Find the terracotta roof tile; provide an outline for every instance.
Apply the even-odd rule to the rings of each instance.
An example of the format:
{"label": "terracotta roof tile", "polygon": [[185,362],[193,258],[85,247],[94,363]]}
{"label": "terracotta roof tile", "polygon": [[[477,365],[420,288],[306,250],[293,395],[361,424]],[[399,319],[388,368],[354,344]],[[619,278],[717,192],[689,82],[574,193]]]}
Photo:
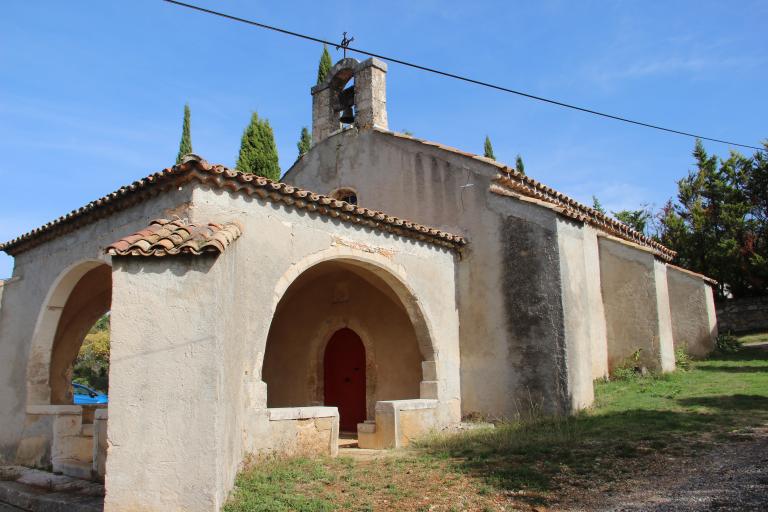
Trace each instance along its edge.
{"label": "terracotta roof tile", "polygon": [[398,138],[405,139],[489,164],[497,168],[499,174],[494,180],[496,187],[491,187],[492,192],[502,195],[523,195],[552,205],[563,215],[589,224],[614,236],[648,247],[663,260],[670,261],[676,256],[676,252],[634,230],[625,224],[578,202],[564,194],[553,189],[497,161],[438,143],[416,138],[412,136],[374,127],[375,131]]}
{"label": "terracotta roof tile", "polygon": [[188,254],[199,255],[205,253],[221,253],[235,240],[241,235],[242,230],[239,224],[235,223],[219,224],[215,223],[201,224],[189,224],[181,220],[156,219],[152,221],[148,227],[134,234],[127,236],[106,247],[105,252],[112,256],[166,256],[182,254]]}
{"label": "terracotta roof tile", "polygon": [[[189,155],[183,163],[150,175],[27,233],[0,245],[0,249],[11,255],[16,255],[54,238],[61,236],[163,192],[190,182],[197,182],[211,187],[258,197],[264,200],[334,218],[345,223],[363,225],[372,229],[426,242],[459,251],[467,242],[464,237],[424,226],[390,216],[382,212],[371,210],[260,177],[228,169],[220,165],[212,165],[196,156]],[[114,251],[123,250],[124,243],[134,245],[163,229],[165,225],[155,228],[150,227],[113,244]],[[166,230],[182,236],[183,228],[178,227]],[[137,249],[149,251],[149,246],[145,243]],[[224,241],[216,239],[222,246]]]}

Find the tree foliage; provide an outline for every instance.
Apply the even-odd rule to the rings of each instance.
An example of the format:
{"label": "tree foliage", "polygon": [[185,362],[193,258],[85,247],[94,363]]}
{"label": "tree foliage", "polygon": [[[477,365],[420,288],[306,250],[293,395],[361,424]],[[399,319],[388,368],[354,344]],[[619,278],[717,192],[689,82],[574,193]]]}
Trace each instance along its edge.
{"label": "tree foliage", "polygon": [[697,141],[693,153],[696,167],[678,182],[677,202],[670,200],[657,215],[658,226],[656,235],[660,242],[678,252],[677,264],[712,277],[718,281],[717,291],[720,299],[730,295],[735,297],[768,295],[768,158],[764,152],[757,152],[750,158],[733,151],[726,160],[707,153],[701,141]]}
{"label": "tree foliage", "polygon": [[310,133],[307,127],[303,127],[301,131],[300,139],[297,143],[298,152],[300,157],[307,153],[311,148],[312,142],[312,138]]}
{"label": "tree foliage", "polygon": [[318,85],[324,82],[326,78],[332,67],[332,61],[326,45],[323,45],[323,51],[319,62],[317,76],[317,85]]}
{"label": "tree foliage", "polygon": [[645,206],[638,210],[623,210],[616,212],[612,212],[613,216],[618,220],[622,222],[641,234],[647,234],[647,230],[649,227],[649,222],[653,219],[653,214],[649,207]]}
{"label": "tree foliage", "polygon": [[176,164],[180,163],[185,155],[193,152],[191,140],[190,123],[190,109],[188,104],[185,104],[184,109],[183,126],[178,155],[177,154]]}
{"label": "tree foliage", "polygon": [[521,174],[525,175],[525,168],[521,155],[518,154],[516,157],[515,166],[515,170]]}
{"label": "tree foliage", "polygon": [[73,371],[73,381],[90,387],[99,391],[108,392],[110,340],[110,318],[108,314],[102,317],[90,330],[85,338],[75,361]]}
{"label": "tree foliage", "polygon": [[606,211],[599,200],[595,195],[592,196],[593,202],[593,209],[604,215],[608,215]]}
{"label": "tree foliage", "polygon": [[278,155],[273,132],[268,120],[259,119],[257,113],[253,113],[249,124],[244,131],[241,142],[241,146],[236,166],[239,171],[265,177],[274,181],[279,181],[281,174],[278,159]]}
{"label": "tree foliage", "polygon": [[495,157],[491,141],[489,137],[490,136],[486,136],[484,144],[484,156],[491,159],[495,160]]}

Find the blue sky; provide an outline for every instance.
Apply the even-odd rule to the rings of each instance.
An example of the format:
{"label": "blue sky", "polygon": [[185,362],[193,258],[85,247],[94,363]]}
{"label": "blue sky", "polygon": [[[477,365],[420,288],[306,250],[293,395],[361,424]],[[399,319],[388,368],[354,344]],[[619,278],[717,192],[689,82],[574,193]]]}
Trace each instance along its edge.
{"label": "blue sky", "polygon": [[[300,127],[311,125],[310,86],[314,84],[320,46],[182,9],[157,0],[109,1],[18,1],[4,2],[0,35],[0,240],[8,240],[143,176],[173,164],[178,147],[184,102],[191,103],[193,149],[211,162],[234,166],[242,133],[252,110],[269,119],[274,129],[283,171],[293,164]],[[768,80],[768,38],[765,33],[768,2],[554,1],[522,2],[481,2],[422,0],[375,2],[270,2],[235,0],[198,0],[197,4],[336,41],[346,29],[360,47],[537,94],[641,120],[754,145],[768,137],[766,87]],[[594,193],[609,210],[638,207],[642,203],[660,205],[675,193],[677,180],[691,168],[692,140],[597,118],[393,65],[388,73],[388,108],[390,128],[481,154],[485,135],[492,137],[497,159],[512,163],[518,152],[524,157],[528,174],[586,203]],[[12,258],[1,254],[0,278],[12,274]],[[726,156],[731,147],[708,142],[708,150]]]}

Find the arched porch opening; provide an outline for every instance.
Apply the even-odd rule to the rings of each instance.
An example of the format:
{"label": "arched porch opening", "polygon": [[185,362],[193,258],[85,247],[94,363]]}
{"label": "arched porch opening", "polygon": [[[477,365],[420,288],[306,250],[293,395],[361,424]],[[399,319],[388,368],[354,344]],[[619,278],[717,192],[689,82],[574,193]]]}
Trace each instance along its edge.
{"label": "arched porch opening", "polygon": [[55,282],[40,314],[32,341],[27,368],[27,405],[61,405],[72,404],[72,368],[87,333],[110,309],[112,288],[111,267],[102,261],[86,261],[69,268]]}
{"label": "arched porch opening", "polygon": [[[329,343],[344,332],[358,338],[364,350],[365,367],[359,371],[364,376],[365,419],[374,420],[376,403],[380,401],[418,399],[421,393],[424,363],[434,361],[435,355],[426,325],[416,300],[399,280],[387,270],[372,264],[351,259],[331,259],[311,266],[298,275],[287,288],[276,307],[267,340],[261,377],[267,385],[267,404],[269,408],[335,405],[326,403],[326,386],[329,380],[325,370],[329,357],[343,358],[343,351],[329,349]],[[349,425],[342,416],[340,423]],[[401,297],[408,299],[407,308]]]}
{"label": "arched porch opening", "polygon": [[111,310],[112,284],[112,268],[103,261],[88,260],[66,269],[53,284],[40,313],[31,344],[27,368],[27,405],[28,423],[33,426],[43,423],[52,425],[48,446],[38,445],[41,454],[49,454],[53,470],[71,476],[89,479],[103,479],[106,454],[106,437],[107,405],[96,400],[87,393],[83,404],[75,404],[73,389],[74,366],[83,343],[89,332]]}

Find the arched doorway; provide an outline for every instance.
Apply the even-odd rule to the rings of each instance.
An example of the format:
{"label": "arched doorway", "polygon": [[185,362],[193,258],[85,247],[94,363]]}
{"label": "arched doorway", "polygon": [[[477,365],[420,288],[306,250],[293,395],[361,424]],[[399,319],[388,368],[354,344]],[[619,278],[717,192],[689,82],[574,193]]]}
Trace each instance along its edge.
{"label": "arched doorway", "polygon": [[334,406],[338,408],[340,419],[340,430],[346,432],[356,432],[357,424],[366,421],[366,359],[365,348],[359,336],[352,329],[344,328],[335,332],[326,346],[324,356],[324,401],[326,406]]}
{"label": "arched doorway", "polygon": [[[337,342],[330,343],[337,332],[339,337],[353,334],[356,341],[356,365],[350,368],[359,368],[356,393],[364,392],[364,414],[356,413],[349,420],[344,417],[342,428],[356,430],[356,422],[374,419],[377,401],[422,399],[423,367],[433,368],[434,352],[416,300],[398,278],[383,268],[366,262],[341,258],[321,261],[305,268],[283,289],[272,320],[264,351],[261,378],[266,385],[267,408],[322,406],[327,404],[326,383],[326,363],[336,364],[340,358],[331,358]],[[429,381],[436,380],[433,373],[429,373]]]}

